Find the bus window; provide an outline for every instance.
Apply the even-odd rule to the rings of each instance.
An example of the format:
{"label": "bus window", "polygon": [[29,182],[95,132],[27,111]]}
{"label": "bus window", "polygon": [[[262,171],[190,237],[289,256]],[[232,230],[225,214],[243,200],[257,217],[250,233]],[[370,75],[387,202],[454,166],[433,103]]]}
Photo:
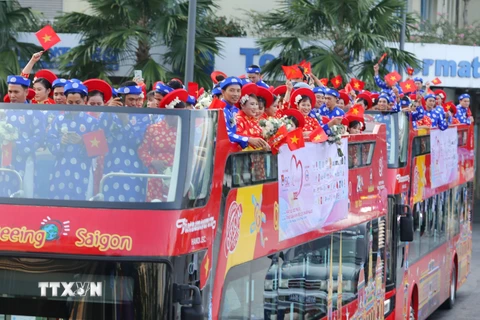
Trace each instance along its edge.
{"label": "bus window", "polygon": [[188,167],[187,175],[189,182],[185,184],[184,194],[188,194],[189,199],[196,203],[191,205],[194,207],[205,204],[211,185],[211,181],[213,174],[213,161],[215,144],[214,146],[216,131],[217,113],[210,113],[208,117],[199,117],[195,118],[195,129],[191,134],[191,144],[192,148],[191,153],[192,161],[191,159],[192,166]]}
{"label": "bus window", "polygon": [[356,143],[352,144],[348,144],[348,154],[349,168],[355,168],[360,166],[361,164],[361,151],[360,144]]}
{"label": "bus window", "polygon": [[400,112],[398,117],[399,135],[399,167],[403,167],[406,165],[408,156],[409,131],[409,128],[410,120],[408,115],[402,112]]}
{"label": "bus window", "polygon": [[375,145],[375,143],[373,142],[369,142],[367,143],[363,143],[361,144],[362,148],[362,166],[366,166],[371,165],[371,163],[374,151]]}
{"label": "bus window", "polygon": [[421,226],[423,222],[422,203],[420,202],[414,205],[413,213],[414,223],[414,237],[413,241],[409,245],[408,259],[411,263],[417,260],[420,255],[420,248]]}

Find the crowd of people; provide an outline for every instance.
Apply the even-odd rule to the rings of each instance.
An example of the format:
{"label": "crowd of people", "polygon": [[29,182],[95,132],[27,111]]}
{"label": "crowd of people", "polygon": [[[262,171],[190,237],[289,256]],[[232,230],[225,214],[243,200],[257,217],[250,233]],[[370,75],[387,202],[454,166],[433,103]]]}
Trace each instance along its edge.
{"label": "crowd of people", "polygon": [[[305,139],[321,127],[325,134],[331,136],[335,126],[344,125],[350,134],[360,134],[365,129],[364,110],[375,110],[385,112],[404,112],[408,114],[415,128],[427,127],[445,130],[451,125],[462,123],[470,124],[474,121],[469,107],[470,97],[467,93],[460,96],[458,105],[447,101],[447,94],[442,90],[431,91],[429,83],[418,77],[411,79],[416,83],[410,92],[404,92],[398,82],[383,81],[378,72],[379,66],[374,66],[376,91],[359,90],[351,86],[338,90],[299,65],[294,66],[297,72],[287,74],[286,84],[276,87],[270,86],[263,81],[260,67],[255,65],[248,67],[244,75],[235,78],[217,70],[210,75],[214,86],[202,95],[191,96],[179,79],[155,83],[152,91],[148,92],[142,78],[125,82],[117,89],[112,88],[108,83],[99,79],[80,80],[59,78],[49,70],[36,71],[32,82],[30,76],[35,64],[42,58],[42,52],[35,53],[20,75],[7,76],[8,90],[3,102],[19,103],[106,106],[141,108],[193,109],[206,107],[197,101],[207,96],[211,99],[207,107],[223,109],[228,135],[231,141],[244,148],[248,147],[270,149],[270,145],[261,126],[261,120],[276,119],[287,119],[291,125],[288,130],[301,129]],[[159,115],[122,113],[62,112],[9,109],[4,107],[3,121],[17,129],[18,137],[12,141],[11,160],[6,164],[2,160],[2,167],[11,168],[19,173],[24,183],[24,197],[34,197],[35,156],[37,149],[46,148],[55,158],[55,164],[49,177],[51,197],[58,199],[85,200],[97,192],[101,192],[107,201],[165,201],[167,190],[161,179],[149,179],[122,177],[111,179],[103,185],[103,190],[98,190],[98,181],[103,175],[114,172],[162,174],[172,166],[177,132],[175,121]],[[103,129],[110,153],[92,159],[86,152],[82,136]],[[0,172],[0,195],[11,196],[20,188],[8,172]],[[8,154],[3,147],[2,157]]]}

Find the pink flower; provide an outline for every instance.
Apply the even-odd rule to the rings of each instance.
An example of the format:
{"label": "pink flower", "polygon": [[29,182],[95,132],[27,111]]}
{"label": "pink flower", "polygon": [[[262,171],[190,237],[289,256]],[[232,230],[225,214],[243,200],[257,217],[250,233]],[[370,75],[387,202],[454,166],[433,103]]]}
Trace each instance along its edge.
{"label": "pink flower", "polygon": [[459,38],[463,39],[465,35],[463,33],[458,35],[459,37]]}

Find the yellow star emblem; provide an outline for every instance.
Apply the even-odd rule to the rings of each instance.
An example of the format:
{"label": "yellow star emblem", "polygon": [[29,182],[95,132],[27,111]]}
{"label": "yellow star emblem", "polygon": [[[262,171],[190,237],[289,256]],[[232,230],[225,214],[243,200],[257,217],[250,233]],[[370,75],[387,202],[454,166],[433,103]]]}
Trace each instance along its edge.
{"label": "yellow star emblem", "polygon": [[411,86],[410,84],[406,84],[405,86],[408,90],[409,88],[410,90]]}
{"label": "yellow star emblem", "polygon": [[354,108],[352,111],[353,114],[356,115],[359,113],[358,109]]}
{"label": "yellow star emblem", "polygon": [[391,76],[390,79],[392,81],[396,81],[396,77],[395,76]]}
{"label": "yellow star emblem", "polygon": [[316,135],[314,139],[314,141],[320,141],[322,137],[321,135]]}
{"label": "yellow star emblem", "polygon": [[45,43],[48,42],[52,41],[51,40],[51,37],[53,37],[47,34],[45,34],[42,38]]}
{"label": "yellow star emblem", "polygon": [[357,82],[355,82],[354,86],[357,90],[360,86],[361,85]]}
{"label": "yellow star emblem", "polygon": [[337,85],[341,84],[340,83],[340,82],[337,78],[335,81],[336,86]]}
{"label": "yellow star emblem", "polygon": [[89,142],[91,142],[91,147],[95,147],[98,148],[100,143],[101,142],[97,140],[95,136],[95,138]]}
{"label": "yellow star emblem", "polygon": [[292,143],[297,144],[299,139],[296,137],[296,135],[292,137],[291,140]]}

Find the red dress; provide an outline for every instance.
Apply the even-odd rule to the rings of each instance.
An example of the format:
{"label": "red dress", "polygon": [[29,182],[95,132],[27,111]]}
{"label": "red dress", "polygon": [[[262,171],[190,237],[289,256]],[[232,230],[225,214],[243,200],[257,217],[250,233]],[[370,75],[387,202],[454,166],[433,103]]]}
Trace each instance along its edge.
{"label": "red dress", "polygon": [[[162,174],[162,172],[158,172],[152,165],[153,160],[160,160],[164,162],[166,168],[173,166],[177,133],[177,128],[168,126],[167,121],[163,120],[155,124],[150,125],[147,129],[142,143],[138,150],[138,154],[145,166],[149,168],[149,174]],[[163,179],[157,178],[152,178],[148,180],[147,191],[147,202],[158,199],[165,201],[168,194],[168,187],[164,184]]]}
{"label": "red dress", "polygon": [[258,119],[251,117],[247,116],[243,111],[239,111],[236,116],[236,121],[237,129],[236,133],[241,136],[256,138],[263,138],[262,133],[262,129],[258,123]]}
{"label": "red dress", "polygon": [[319,124],[317,120],[316,119],[309,116],[304,116],[305,120],[305,124],[303,128],[304,133],[305,132],[308,132],[313,131],[319,127]]}
{"label": "red dress", "polygon": [[50,98],[48,98],[48,99],[41,103],[40,103],[34,99],[31,100],[31,103],[34,104],[56,104],[54,100]]}
{"label": "red dress", "polygon": [[[263,138],[262,129],[258,123],[258,119],[251,117],[247,116],[243,111],[238,111],[236,120],[237,126],[237,134],[243,136],[255,138]],[[265,159],[263,154],[256,153],[251,155],[251,163],[252,167],[251,170],[253,174],[255,181],[259,181],[265,179],[266,175],[265,164]]]}

